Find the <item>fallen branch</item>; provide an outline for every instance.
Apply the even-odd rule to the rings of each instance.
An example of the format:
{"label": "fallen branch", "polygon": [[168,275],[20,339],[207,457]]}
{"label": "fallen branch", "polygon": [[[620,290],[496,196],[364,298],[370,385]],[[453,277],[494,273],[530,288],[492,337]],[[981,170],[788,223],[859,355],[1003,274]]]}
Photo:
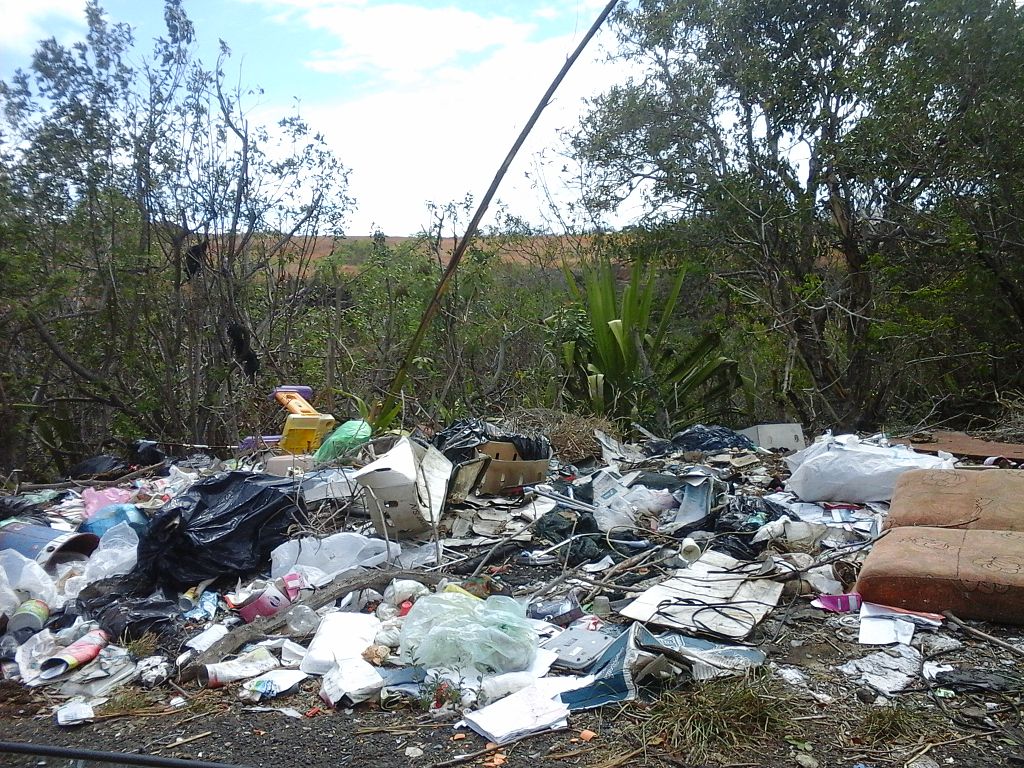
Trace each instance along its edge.
{"label": "fallen branch", "polygon": [[[661,552],[661,548],[652,548],[620,562],[601,574],[603,580],[608,581],[617,574],[626,571],[644,564],[645,562]],[[598,586],[590,591],[585,597],[583,603],[591,602],[605,587]],[[660,562],[670,559],[673,555],[663,555],[660,559],[648,565],[654,565]]]}
{"label": "fallen branch", "polygon": [[987,641],[1016,655],[1024,657],[1024,651],[1002,640],[980,630],[969,626],[957,617],[951,611],[947,610],[941,613],[945,618],[969,634]]}
{"label": "fallen branch", "polygon": [[[316,610],[343,597],[351,592],[366,589],[381,591],[394,579],[412,579],[433,587],[439,583],[440,576],[413,571],[396,570],[392,571],[365,571],[352,575],[348,573],[339,575],[334,581],[293,604],[304,605]],[[287,609],[273,616],[261,618],[232,630],[189,663],[179,674],[179,680],[193,680],[201,667],[219,662],[246,644],[273,633],[285,625]]]}
{"label": "fallen branch", "polygon": [[110,480],[73,480],[47,484],[23,484],[18,487],[18,492],[25,492],[43,490],[66,490],[78,487],[89,486],[96,488],[112,487],[124,482],[151,474],[165,465],[164,461],[140,469],[116,479]]}
{"label": "fallen branch", "polygon": [[543,759],[548,760],[558,760],[576,757],[595,751],[599,747],[595,746],[591,746],[586,748],[568,752],[558,753],[545,755]]}
{"label": "fallen branch", "polygon": [[160,746],[154,749],[153,752],[155,753],[165,749],[173,749],[209,736],[214,732],[211,731],[206,731],[185,739]]}
{"label": "fallen branch", "polygon": [[999,732],[994,730],[980,733],[973,733],[960,737],[944,741],[928,743],[915,748],[916,751],[909,757],[904,760],[904,768],[907,768],[921,757],[925,755],[934,748],[938,747],[951,745],[980,737],[993,735]]}

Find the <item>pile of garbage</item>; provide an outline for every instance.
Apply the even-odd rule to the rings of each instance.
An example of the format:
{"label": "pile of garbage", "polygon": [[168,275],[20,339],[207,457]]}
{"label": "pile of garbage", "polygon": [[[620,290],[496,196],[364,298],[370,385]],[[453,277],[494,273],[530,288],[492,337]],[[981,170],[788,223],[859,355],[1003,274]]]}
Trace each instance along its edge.
{"label": "pile of garbage", "polygon": [[[570,465],[559,460],[545,436],[511,433],[482,420],[463,420],[435,434],[372,435],[365,422],[346,422],[308,454],[251,451],[245,458],[176,460],[160,453],[145,472],[103,464],[123,480],[70,482],[0,497],[0,659],[3,677],[50,691],[59,724],[86,723],[113,693],[124,686],[167,687],[173,702],[180,686],[223,688],[251,705],[282,700],[316,677],[325,707],[412,702],[500,744],[565,724],[572,713],[636,698],[642,688],[746,673],[769,662],[752,638],[783,597],[811,601],[823,612],[857,616],[860,643],[910,649],[912,633],[941,624],[942,615],[869,602],[856,591],[858,570],[886,529],[890,500],[903,473],[955,470],[952,456],[925,454],[875,438],[825,435],[806,448],[799,425],[765,425],[741,432],[700,424],[666,439],[651,435],[636,445],[596,432],[600,455]],[[874,683],[880,697],[893,693],[892,655],[872,666],[871,657],[852,661],[845,673]]]}

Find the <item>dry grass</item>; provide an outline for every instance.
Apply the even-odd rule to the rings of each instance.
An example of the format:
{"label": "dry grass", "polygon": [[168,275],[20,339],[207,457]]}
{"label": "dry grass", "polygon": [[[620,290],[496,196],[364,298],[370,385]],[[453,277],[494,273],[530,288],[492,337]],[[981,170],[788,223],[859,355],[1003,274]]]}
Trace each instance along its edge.
{"label": "dry grass", "polygon": [[223,709],[226,705],[221,691],[217,689],[200,689],[189,694],[188,704],[187,706],[190,713],[194,715],[208,714],[220,709]]}
{"label": "dry grass", "polygon": [[612,422],[603,417],[585,416],[555,410],[539,409],[522,409],[512,411],[501,420],[501,426],[513,432],[540,433],[547,436],[557,456],[564,462],[575,463],[591,459],[601,459],[601,447],[594,436],[595,428],[613,435],[617,432]]}
{"label": "dry grass", "polygon": [[935,714],[916,708],[901,704],[895,704],[891,706],[879,707],[870,707],[853,729],[853,740],[857,743],[867,746],[885,745],[890,746],[915,742],[924,734],[936,732],[941,726]]}
{"label": "dry grass", "polygon": [[665,693],[653,704],[631,714],[640,726],[633,732],[642,744],[658,744],[670,753],[697,764],[707,763],[715,755],[744,754],[770,740],[794,735],[795,727],[791,718],[795,704],[769,675],[759,673],[741,677],[718,679]]}
{"label": "dry grass", "polygon": [[146,658],[155,654],[158,649],[158,636],[154,633],[148,632],[137,638],[122,643],[134,659],[139,659]]}
{"label": "dry grass", "polygon": [[159,691],[140,688],[132,685],[128,685],[120,689],[102,706],[103,714],[131,714],[150,709],[158,706],[162,706],[163,694]]}

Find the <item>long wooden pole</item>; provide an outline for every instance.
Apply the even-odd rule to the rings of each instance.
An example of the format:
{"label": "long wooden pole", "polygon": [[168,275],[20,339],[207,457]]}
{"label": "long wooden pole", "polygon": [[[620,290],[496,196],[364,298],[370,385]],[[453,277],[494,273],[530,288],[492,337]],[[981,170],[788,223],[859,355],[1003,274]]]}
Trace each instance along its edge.
{"label": "long wooden pole", "polygon": [[404,359],[393,380],[383,403],[374,408],[373,417],[389,412],[394,406],[407,379],[409,370],[430,326],[440,307],[442,299],[450,287],[453,277],[466,250],[477,232],[479,225],[505,174],[555,92],[571,68],[617,4],[619,0],[610,0],[562,67],[541,98],[531,116],[503,161],[481,201],[461,240],[457,243],[450,261],[446,268],[424,313]]}

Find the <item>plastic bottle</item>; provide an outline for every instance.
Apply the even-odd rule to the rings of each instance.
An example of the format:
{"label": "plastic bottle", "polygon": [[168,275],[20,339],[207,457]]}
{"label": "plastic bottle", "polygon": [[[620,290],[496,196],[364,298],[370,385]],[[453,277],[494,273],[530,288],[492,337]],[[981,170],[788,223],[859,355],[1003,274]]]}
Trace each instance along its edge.
{"label": "plastic bottle", "polygon": [[311,607],[304,605],[296,605],[290,609],[286,615],[286,622],[288,627],[291,632],[304,635],[313,633],[318,627],[320,622],[320,617]]}

